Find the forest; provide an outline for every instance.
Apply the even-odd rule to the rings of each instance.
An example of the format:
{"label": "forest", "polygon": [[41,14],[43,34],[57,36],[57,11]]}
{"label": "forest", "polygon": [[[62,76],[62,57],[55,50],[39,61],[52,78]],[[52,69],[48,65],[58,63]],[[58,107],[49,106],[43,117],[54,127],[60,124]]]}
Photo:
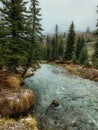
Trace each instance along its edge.
{"label": "forest", "polygon": [[[86,32],[82,33],[75,32],[74,23],[75,22],[72,22],[69,28],[69,32],[68,33],[60,34],[58,25],[56,25],[54,30],[55,34],[52,36],[43,36],[42,33],[43,30],[40,21],[41,21],[41,17],[39,3],[37,0],[31,0],[31,4],[29,9],[26,8],[26,6],[27,2],[22,1],[24,0],[18,1],[13,0],[11,1],[2,1],[1,3],[2,5],[0,9],[0,62],[0,68],[7,67],[11,72],[15,72],[17,67],[21,66],[25,68],[25,69],[29,67],[31,64],[36,63],[41,59],[42,60],[58,60],[58,57],[61,57],[62,60],[66,62],[67,61],[71,61],[71,62],[89,66],[90,62],[93,67],[98,68],[98,22],[96,25],[96,30],[92,32],[90,32],[89,27],[87,28]],[[95,41],[94,42],[96,41],[93,54],[89,62],[88,58],[89,59],[87,47],[86,43],[91,42]],[[92,36],[94,38],[89,38]]]}

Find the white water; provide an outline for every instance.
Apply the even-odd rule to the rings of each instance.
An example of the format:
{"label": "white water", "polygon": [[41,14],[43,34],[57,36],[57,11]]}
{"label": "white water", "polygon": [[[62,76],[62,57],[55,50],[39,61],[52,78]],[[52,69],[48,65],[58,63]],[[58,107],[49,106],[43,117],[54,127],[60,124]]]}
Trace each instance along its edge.
{"label": "white water", "polygon": [[[33,76],[27,79],[26,80],[26,86],[34,90],[35,95],[36,99],[35,110],[36,115],[38,118],[42,127],[40,127],[40,130],[65,130],[66,126],[64,125],[67,125],[68,130],[98,130],[98,82],[95,82],[78,77],[73,75],[69,73],[61,67],[44,64],[45,65],[41,65],[41,68],[37,70]],[[58,108],[54,108],[47,110],[49,106],[54,99],[59,100],[57,101],[61,104]],[[41,116],[43,115],[43,121]]]}

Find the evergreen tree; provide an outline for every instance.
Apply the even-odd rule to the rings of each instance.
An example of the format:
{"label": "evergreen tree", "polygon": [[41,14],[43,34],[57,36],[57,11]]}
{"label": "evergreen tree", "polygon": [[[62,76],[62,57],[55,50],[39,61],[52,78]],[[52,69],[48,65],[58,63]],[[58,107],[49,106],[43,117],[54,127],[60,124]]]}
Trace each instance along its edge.
{"label": "evergreen tree", "polygon": [[64,43],[61,37],[58,43],[58,55],[62,57],[63,59],[64,51]]}
{"label": "evergreen tree", "polygon": [[[27,3],[22,0],[5,0],[1,1],[1,2],[3,6],[0,8],[0,12],[1,16],[0,19],[0,23],[2,22],[4,34],[0,39],[0,46],[3,51],[3,56],[5,59],[5,64],[2,65],[7,65],[11,71],[15,71],[16,67],[20,65],[20,64],[24,66],[27,61],[28,53],[27,55],[26,51],[28,47],[28,44],[26,43],[24,39],[25,31],[25,15],[26,9],[25,4]],[[3,44],[1,39],[5,40],[5,44],[4,42]],[[0,29],[0,33],[2,33],[1,31]]]}
{"label": "evergreen tree", "polygon": [[87,26],[86,33],[90,33],[90,27],[88,27]]}
{"label": "evergreen tree", "polygon": [[58,30],[58,25],[56,25],[55,28],[55,42],[56,54],[56,58],[58,54],[58,35],[59,37]]}
{"label": "evergreen tree", "polygon": [[[97,41],[95,45],[95,49],[94,54],[92,60],[95,67],[98,68],[98,18],[97,21],[97,26],[96,24],[97,30],[96,31]],[[97,12],[98,14],[98,10],[97,8]],[[97,7],[98,9],[98,6]]]}
{"label": "evergreen tree", "polygon": [[4,54],[5,56],[4,52],[5,48],[4,43],[6,42],[5,37],[4,27],[1,21],[0,26],[0,68],[2,69],[3,66],[6,65],[7,61],[7,58],[5,61]]}
{"label": "evergreen tree", "polygon": [[51,42],[50,36],[48,34],[47,37],[46,41],[47,45]]}
{"label": "evergreen tree", "polygon": [[46,55],[45,52],[46,48],[45,50],[45,45],[44,47],[42,43],[40,46],[41,56],[40,60],[41,58],[41,60],[45,60]]}
{"label": "evergreen tree", "polygon": [[74,25],[73,21],[71,25],[72,26],[70,26],[68,35],[67,40],[65,54],[64,59],[67,60],[72,60],[74,51],[75,37]]}
{"label": "evergreen tree", "polygon": [[48,45],[47,48],[47,53],[46,58],[47,60],[51,60],[52,58],[52,49],[51,45]]}
{"label": "evergreen tree", "polygon": [[25,74],[29,66],[30,66],[34,63],[38,65],[38,62],[41,58],[41,53],[40,42],[42,42],[42,29],[43,31],[42,26],[40,23],[40,22],[42,19],[40,18],[41,16],[40,12],[41,8],[39,8],[39,1],[37,0],[30,0],[30,7],[29,14],[27,22],[27,30],[26,28],[27,32],[26,31],[27,35],[27,36],[29,40],[29,48],[30,46],[29,52],[28,61],[27,61],[25,70],[22,76],[24,77]]}
{"label": "evergreen tree", "polygon": [[42,59],[47,60],[47,47],[45,45],[43,52],[44,50],[44,57],[43,55],[44,58]]}
{"label": "evergreen tree", "polygon": [[52,39],[52,45],[51,43],[52,49],[52,59],[55,59],[56,57],[56,45],[57,47],[56,41],[54,36]]}
{"label": "evergreen tree", "polygon": [[41,16],[40,12],[41,8],[39,8],[39,1],[37,0],[31,0],[30,13],[29,20],[28,24],[29,22],[29,28],[30,36],[32,45],[31,49],[32,47],[32,51],[31,58],[29,58],[33,60],[29,62],[38,62],[36,61],[40,59],[40,54],[39,43],[41,42],[42,38],[42,29],[43,31],[42,26],[40,23],[40,21],[43,19],[40,18]]}
{"label": "evergreen tree", "polygon": [[83,36],[82,35],[82,39],[81,37],[78,38],[75,50],[75,60],[78,61],[79,59],[80,54],[82,49],[84,46],[84,44],[85,40]]}
{"label": "evergreen tree", "polygon": [[83,65],[88,65],[88,53],[86,45],[82,48],[79,58],[79,63]]}
{"label": "evergreen tree", "polygon": [[64,39],[66,36],[66,32],[64,32],[63,37]]}

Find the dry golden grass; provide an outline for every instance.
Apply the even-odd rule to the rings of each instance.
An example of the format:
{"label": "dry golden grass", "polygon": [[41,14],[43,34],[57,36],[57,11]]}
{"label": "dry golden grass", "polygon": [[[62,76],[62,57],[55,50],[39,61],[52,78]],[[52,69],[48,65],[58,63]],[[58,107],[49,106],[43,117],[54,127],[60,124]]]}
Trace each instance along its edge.
{"label": "dry golden grass", "polygon": [[22,79],[21,79],[20,75],[13,74],[13,75],[9,72],[8,71],[2,72],[4,71],[0,71],[0,92],[2,89],[6,89],[11,91],[12,90],[16,91],[20,91],[21,87],[21,85],[20,87],[21,83]]}
{"label": "dry golden grass", "polygon": [[8,76],[6,81],[10,88],[11,88],[17,91],[18,90],[20,90],[21,79],[17,78],[19,77],[13,76]]}
{"label": "dry golden grass", "polygon": [[21,118],[18,120],[17,121],[13,119],[7,118],[8,119],[4,118],[1,118],[0,121],[0,130],[38,130],[37,126],[38,124],[35,118],[34,118],[30,115],[24,118]]}
{"label": "dry golden grass", "polygon": [[80,65],[72,64],[63,64],[59,65],[62,66],[66,69],[74,74],[82,77],[88,79],[95,81],[98,81],[98,69],[96,69],[88,67],[84,67]]}
{"label": "dry golden grass", "polygon": [[12,116],[10,115],[16,116],[24,112],[29,110],[34,104],[34,96],[32,90],[26,89],[28,90],[22,90],[19,92],[18,93],[16,92],[12,93],[14,92],[3,93],[3,96],[0,96],[0,114],[3,116]]}
{"label": "dry golden grass", "polygon": [[12,116],[10,115],[16,116],[30,109],[34,104],[34,96],[32,90],[22,90],[21,87],[21,83],[22,79],[21,79],[20,75],[13,74],[13,75],[8,72],[0,72],[0,114],[3,116]]}

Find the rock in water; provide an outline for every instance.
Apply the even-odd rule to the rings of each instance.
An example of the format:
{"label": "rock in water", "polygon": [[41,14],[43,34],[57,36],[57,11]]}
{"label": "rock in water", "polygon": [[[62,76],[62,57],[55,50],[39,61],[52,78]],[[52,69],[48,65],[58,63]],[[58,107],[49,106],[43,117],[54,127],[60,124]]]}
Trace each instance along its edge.
{"label": "rock in water", "polygon": [[59,102],[57,100],[53,100],[51,104],[50,103],[50,107],[58,107],[59,106]]}

